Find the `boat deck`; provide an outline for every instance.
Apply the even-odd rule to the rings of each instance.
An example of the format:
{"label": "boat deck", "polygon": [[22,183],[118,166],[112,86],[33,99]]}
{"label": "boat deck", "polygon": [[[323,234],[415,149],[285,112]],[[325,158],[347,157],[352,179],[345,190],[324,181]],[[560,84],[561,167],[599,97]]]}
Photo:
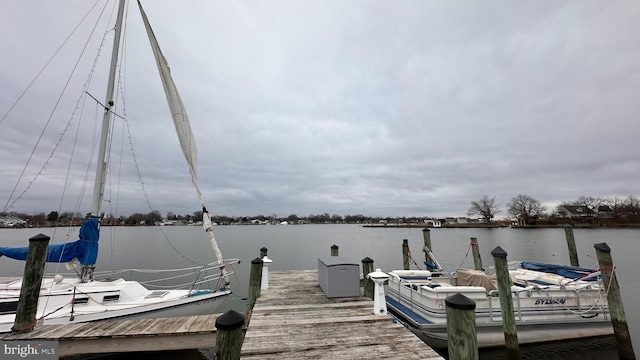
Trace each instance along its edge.
{"label": "boat deck", "polygon": [[263,290],[255,305],[242,349],[242,359],[364,359],[368,358],[383,359],[442,359],[442,357],[389,315],[373,315],[373,301],[365,297],[327,298],[318,284],[317,270],[290,271],[270,272],[269,289]]}

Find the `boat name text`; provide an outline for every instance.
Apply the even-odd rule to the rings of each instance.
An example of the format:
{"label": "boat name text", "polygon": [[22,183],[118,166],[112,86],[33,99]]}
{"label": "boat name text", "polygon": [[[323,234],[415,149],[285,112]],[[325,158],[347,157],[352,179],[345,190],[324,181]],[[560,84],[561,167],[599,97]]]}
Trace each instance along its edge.
{"label": "boat name text", "polygon": [[546,305],[561,304],[565,304],[566,302],[566,298],[546,298],[544,299],[538,299],[535,301],[535,305]]}

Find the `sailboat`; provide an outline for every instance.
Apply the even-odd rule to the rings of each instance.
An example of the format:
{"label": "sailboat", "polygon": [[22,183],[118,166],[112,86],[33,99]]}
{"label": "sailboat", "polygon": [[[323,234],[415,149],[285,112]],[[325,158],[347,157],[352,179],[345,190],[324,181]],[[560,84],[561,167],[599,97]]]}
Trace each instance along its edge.
{"label": "sailboat", "polygon": [[[91,211],[79,230],[79,238],[76,242],[48,245],[46,261],[60,263],[74,261],[80,264],[77,278],[68,278],[58,275],[43,278],[36,316],[38,324],[64,324],[104,320],[182,316],[214,313],[231,293],[229,278],[236,259],[223,259],[212,228],[211,214],[207,210],[197,179],[197,149],[185,108],[171,76],[168,65],[163,55],[139,0],[138,5],[156,61],[182,151],[189,167],[192,182],[199,200],[203,215],[203,228],[211,244],[216,261],[208,264],[185,269],[196,277],[187,288],[153,290],[139,281],[120,279],[98,280],[95,269],[97,260],[101,218],[108,164],[108,147],[112,119],[115,113],[115,81],[119,50],[122,40],[123,19],[127,5],[126,0],[119,0],[113,47],[110,65],[104,110]],[[13,328],[22,282],[21,278],[3,280],[0,284],[0,333],[23,330]],[[26,260],[27,248],[4,248],[0,249],[0,256],[21,260]],[[176,277],[175,273],[170,273],[171,277]]]}

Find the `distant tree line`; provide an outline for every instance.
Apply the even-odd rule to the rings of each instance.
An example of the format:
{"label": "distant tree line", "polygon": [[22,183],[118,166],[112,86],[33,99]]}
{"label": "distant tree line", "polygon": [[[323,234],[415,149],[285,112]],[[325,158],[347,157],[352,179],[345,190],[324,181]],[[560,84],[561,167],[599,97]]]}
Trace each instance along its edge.
{"label": "distant tree line", "polygon": [[[613,225],[640,224],[640,200],[632,195],[625,198],[614,197],[604,198],[581,196],[574,200],[563,202],[550,212],[535,197],[525,194],[517,194],[506,205],[508,218],[522,226],[537,225],[554,225],[568,223],[583,223],[593,225]],[[371,217],[360,214],[352,215],[343,215],[324,213],[301,216],[293,214],[283,217],[275,215],[236,216],[212,215],[212,221],[221,225],[263,223],[275,224],[285,222],[292,224],[326,224],[330,223],[371,224],[385,223],[390,224],[422,224],[429,217]],[[202,211],[197,211],[191,214],[179,215],[169,211],[164,218],[158,210],[147,213],[136,213],[126,216],[104,215],[101,224],[105,226],[147,226],[169,221],[178,224],[190,224],[202,221]],[[43,212],[35,214],[27,214],[14,212],[0,213],[0,216],[12,216],[26,221],[28,226],[69,226],[82,225],[85,215],[75,212],[62,212],[52,211],[47,214]],[[494,196],[485,195],[481,198],[472,202],[466,214],[471,217],[475,216],[486,222],[492,222],[500,210]],[[564,206],[584,207],[593,212],[577,218],[567,218],[562,211]],[[604,212],[607,216],[597,216]]]}
{"label": "distant tree line", "polygon": [[[556,225],[562,223],[583,223],[597,225],[611,225],[640,224],[640,200],[632,195],[625,198],[615,197],[607,198],[599,197],[583,196],[571,201],[565,201],[549,212],[536,198],[525,194],[519,194],[512,198],[506,205],[508,214],[522,226],[535,225]],[[477,215],[489,223],[500,210],[495,201],[495,196],[484,195],[480,200],[472,201],[466,215],[472,216]],[[565,214],[570,206],[574,210],[584,211],[575,216]]]}

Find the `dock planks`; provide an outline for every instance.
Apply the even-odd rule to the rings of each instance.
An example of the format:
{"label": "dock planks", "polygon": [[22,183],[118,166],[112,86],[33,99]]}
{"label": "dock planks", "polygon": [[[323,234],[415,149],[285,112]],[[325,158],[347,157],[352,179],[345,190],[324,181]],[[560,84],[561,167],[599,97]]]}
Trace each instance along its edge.
{"label": "dock planks", "polygon": [[167,318],[108,321],[68,324],[46,325],[39,327],[28,333],[6,336],[3,340],[46,340],[59,342],[59,348],[58,353],[60,357],[96,353],[107,353],[189,349],[215,346],[215,321],[220,314],[207,315]]}
{"label": "dock planks", "polygon": [[390,315],[373,315],[373,303],[370,299],[362,297],[334,298],[328,299],[319,287],[316,270],[270,272],[269,288],[263,291],[254,308],[246,334],[241,355],[242,359],[372,359],[443,359],[401,324],[393,322]]}
{"label": "dock planks", "polygon": [[[394,323],[390,315],[373,315],[373,303],[369,298],[355,297],[328,299],[319,287],[316,270],[270,272],[269,289],[263,290],[254,308],[246,334],[241,355],[241,359],[329,359],[333,360],[350,359],[443,359],[437,353],[399,323]],[[168,318],[110,321],[41,326],[29,333],[8,336],[2,340],[44,340],[59,341],[59,357],[85,354],[189,349],[215,347],[215,321],[220,314],[208,315]]]}

